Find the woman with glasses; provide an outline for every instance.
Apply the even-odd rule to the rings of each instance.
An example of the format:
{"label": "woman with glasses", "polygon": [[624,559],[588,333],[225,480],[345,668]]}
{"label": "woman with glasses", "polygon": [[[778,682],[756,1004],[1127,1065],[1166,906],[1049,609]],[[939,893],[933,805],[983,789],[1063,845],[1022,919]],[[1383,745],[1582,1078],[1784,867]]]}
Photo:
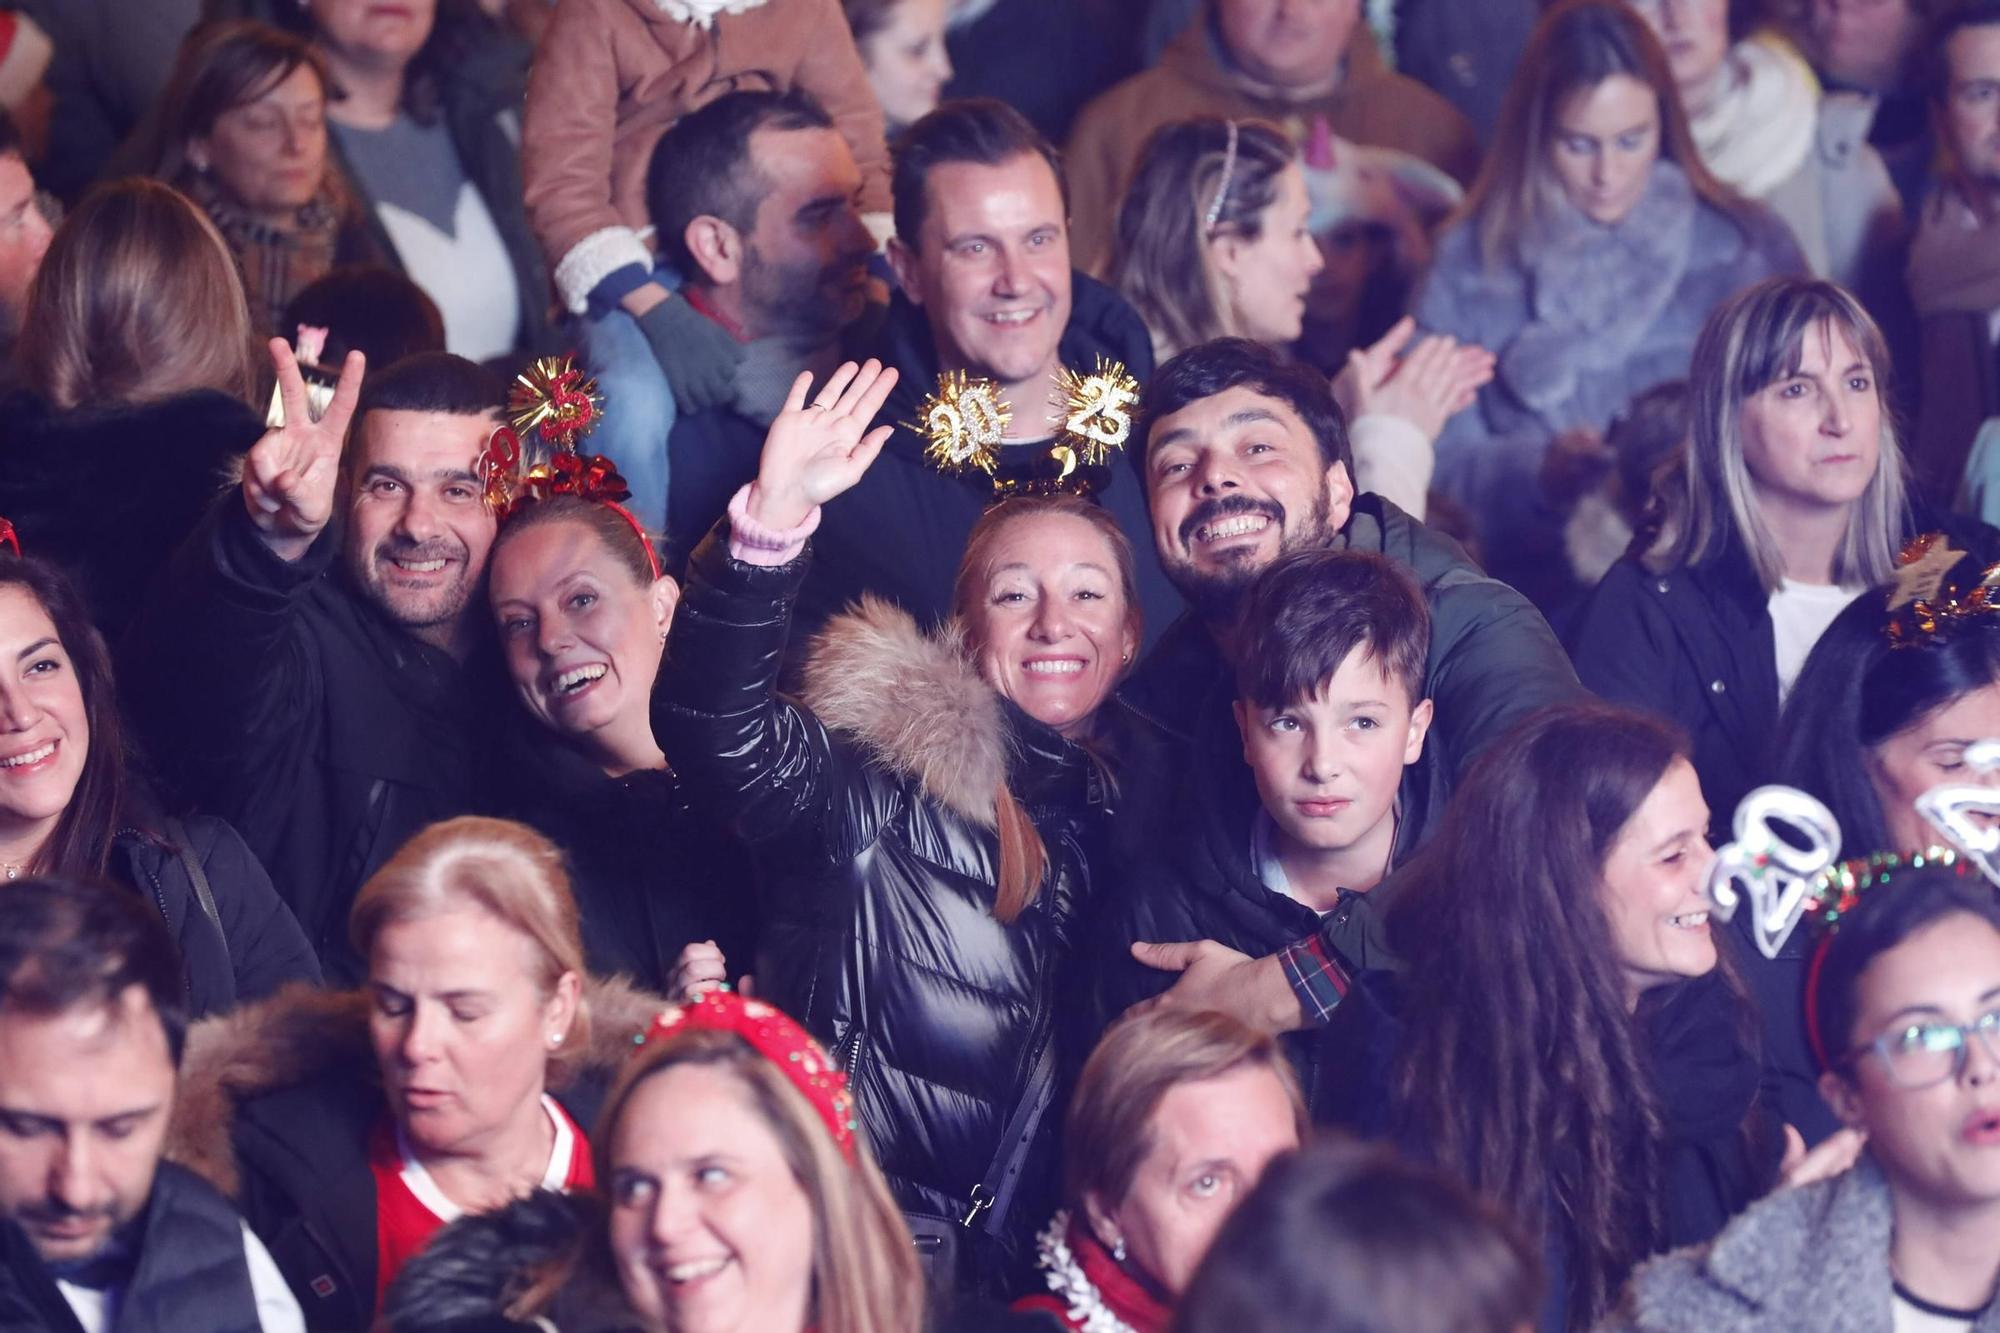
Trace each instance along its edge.
{"label": "woman with glasses", "polygon": [[1992,887],[1961,864],[1882,870],[1862,874],[1859,905],[1843,915],[1816,964],[1812,1014],[1815,1043],[1825,1064],[1823,1091],[1844,1122],[1867,1134],[1867,1148],[1853,1169],[1826,1181],[1777,1193],[1753,1206],[1705,1246],[1661,1258],[1637,1273],[1620,1313],[1603,1328],[1656,1333],[1774,1333],[1802,1329],[1863,1329],[1913,1333],[2000,1330],[2000,1304],[1993,1299],[2000,1274],[2000,907]]}

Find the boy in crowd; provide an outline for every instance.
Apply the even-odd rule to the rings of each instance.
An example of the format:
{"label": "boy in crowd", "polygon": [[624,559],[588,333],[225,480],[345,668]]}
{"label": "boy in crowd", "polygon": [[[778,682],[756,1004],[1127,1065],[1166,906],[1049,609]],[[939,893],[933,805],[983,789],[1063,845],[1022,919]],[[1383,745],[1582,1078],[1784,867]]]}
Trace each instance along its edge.
{"label": "boy in crowd", "polygon": [[[1379,949],[1378,912],[1363,899],[1423,840],[1441,810],[1446,785],[1424,746],[1433,708],[1424,688],[1431,629],[1426,601],[1410,575],[1384,555],[1321,548],[1285,555],[1259,576],[1249,593],[1233,645],[1237,665],[1234,709],[1245,767],[1218,750],[1197,766],[1172,826],[1181,831],[1134,874],[1108,887],[1093,940],[1091,1020],[1102,1027],[1129,1007],[1167,989],[1175,975],[1140,965],[1130,956],[1131,943],[1211,939],[1254,957],[1268,954],[1342,916],[1359,952]],[[1287,1045],[1310,1099],[1318,1070],[1308,1043]]]}

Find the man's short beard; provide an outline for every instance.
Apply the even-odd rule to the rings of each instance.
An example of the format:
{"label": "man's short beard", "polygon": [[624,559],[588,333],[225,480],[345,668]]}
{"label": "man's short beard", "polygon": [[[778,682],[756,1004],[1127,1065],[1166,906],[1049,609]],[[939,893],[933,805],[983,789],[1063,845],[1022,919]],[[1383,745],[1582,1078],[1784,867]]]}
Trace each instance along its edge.
{"label": "man's short beard", "polygon": [[777,336],[822,341],[832,340],[849,321],[849,312],[823,290],[829,272],[821,268],[786,268],[768,263],[754,243],[746,243],[739,280],[748,335],[753,338]]}
{"label": "man's short beard", "polygon": [[[1163,571],[1201,620],[1212,625],[1231,625],[1238,618],[1246,592],[1268,565],[1256,565],[1247,560],[1236,562],[1217,572],[1198,572],[1192,564],[1163,559]],[[1331,525],[1331,497],[1325,489],[1320,490],[1306,521],[1296,531],[1281,538],[1278,557],[1327,545],[1334,535]],[[1267,502],[1268,509],[1276,509],[1275,520],[1283,533],[1284,509],[1273,502]]]}

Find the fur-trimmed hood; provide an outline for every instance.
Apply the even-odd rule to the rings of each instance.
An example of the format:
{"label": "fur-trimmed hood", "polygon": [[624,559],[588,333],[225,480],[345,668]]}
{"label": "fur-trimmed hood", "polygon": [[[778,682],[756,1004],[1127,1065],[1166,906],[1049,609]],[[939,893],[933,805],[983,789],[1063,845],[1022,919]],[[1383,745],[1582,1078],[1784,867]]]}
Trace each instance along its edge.
{"label": "fur-trimmed hood", "polygon": [[[166,1145],[166,1158],[194,1171],[231,1198],[238,1196],[239,1171],[231,1139],[237,1105],[259,1095],[308,1082],[339,1069],[351,1070],[355,1080],[372,1085],[379,1081],[368,1030],[369,997],[365,990],[330,991],[295,983],[266,999],[198,1023],[189,1029],[179,1080],[178,1096]],[[583,989],[589,1036],[586,1042],[561,1048],[549,1063],[548,1086],[556,1092],[581,1074],[613,1074],[667,1000],[618,978],[591,978]]]}
{"label": "fur-trimmed hood", "polygon": [[858,741],[871,760],[897,774],[917,780],[927,795],[983,828],[994,827],[997,792],[1006,779],[1013,742],[1005,708],[997,692],[984,680],[957,620],[947,620],[936,634],[926,635],[907,611],[869,593],[851,611],[831,619],[811,643],[801,697],[825,725]]}

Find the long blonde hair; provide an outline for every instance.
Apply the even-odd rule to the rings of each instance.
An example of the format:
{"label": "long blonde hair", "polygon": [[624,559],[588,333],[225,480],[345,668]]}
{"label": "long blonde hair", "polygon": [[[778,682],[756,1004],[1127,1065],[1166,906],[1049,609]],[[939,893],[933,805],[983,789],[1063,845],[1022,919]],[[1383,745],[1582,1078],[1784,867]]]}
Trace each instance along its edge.
{"label": "long blonde hair", "polygon": [[199,207],[165,184],[137,178],[111,182],[92,191],[56,232],[30,290],[18,352],[25,381],[62,410],[88,404],[140,404],[203,388],[246,399],[252,384],[252,324],[237,268],[222,238]]}
{"label": "long blonde hair", "polygon": [[1692,431],[1678,513],[1646,559],[1656,571],[1700,562],[1720,554],[1733,534],[1745,549],[1767,593],[1784,581],[1785,558],[1764,520],[1744,454],[1741,423],[1743,405],[1752,395],[1799,372],[1805,340],[1823,330],[1841,333],[1868,362],[1882,406],[1876,472],[1854,505],[1831,571],[1837,584],[1874,586],[1889,579],[1909,518],[1904,460],[1888,398],[1889,355],[1878,327],[1857,299],[1836,284],[1814,279],[1776,276],[1736,293],[1710,316],[1695,347],[1690,377]]}
{"label": "long blonde hair", "polygon": [[[1107,510],[1073,494],[1015,496],[990,507],[972,527],[954,582],[952,608],[961,625],[968,624],[968,613],[981,596],[992,547],[1004,530],[1014,522],[1045,516],[1071,517],[1089,524],[1110,546],[1125,605],[1135,627],[1138,622],[1136,575],[1131,545]],[[995,818],[999,849],[994,917],[1009,925],[1035,900],[1047,870],[1047,850],[1032,821],[1003,782],[996,794]]]}
{"label": "long blonde hair", "polygon": [[1481,170],[1452,224],[1474,226],[1480,260],[1489,268],[1520,260],[1524,242],[1553,209],[1558,192],[1547,158],[1560,108],[1569,97],[1623,74],[1649,86],[1659,102],[1660,157],[1673,162],[1687,178],[1697,197],[1735,218],[1745,204],[1708,171],[1696,146],[1665,54],[1647,22],[1619,0],[1563,0],[1549,9],[1535,28],[1507,90],[1496,131]]}
{"label": "long blonde hair", "polygon": [[732,1033],[691,1027],[648,1045],[629,1062],[607,1100],[592,1138],[597,1180],[607,1190],[616,1168],[611,1155],[617,1127],[635,1090],[647,1080],[675,1067],[698,1065],[723,1070],[739,1082],[767,1128],[771,1131],[810,1205],[813,1218],[813,1325],[818,1333],[911,1333],[923,1325],[924,1283],[912,1240],[865,1139],[857,1135],[854,1161],[846,1160],[817,1111],[770,1061]]}

